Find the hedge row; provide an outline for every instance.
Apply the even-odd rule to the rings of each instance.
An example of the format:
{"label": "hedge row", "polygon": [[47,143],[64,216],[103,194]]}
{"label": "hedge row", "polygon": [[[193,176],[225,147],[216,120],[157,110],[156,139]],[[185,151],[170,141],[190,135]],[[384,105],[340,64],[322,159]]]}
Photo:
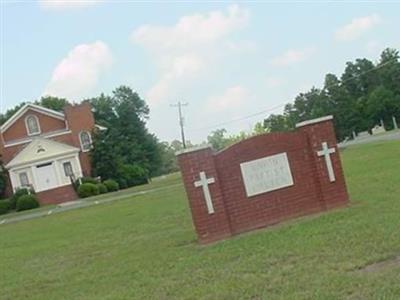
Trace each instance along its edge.
{"label": "hedge row", "polygon": [[80,198],[84,198],[97,195],[115,191],[119,190],[119,186],[117,182],[114,180],[108,179],[110,180],[106,180],[102,183],[96,181],[95,179],[91,180],[90,181],[87,176],[85,180],[81,179],[81,183],[76,184],[78,185],[77,192]]}

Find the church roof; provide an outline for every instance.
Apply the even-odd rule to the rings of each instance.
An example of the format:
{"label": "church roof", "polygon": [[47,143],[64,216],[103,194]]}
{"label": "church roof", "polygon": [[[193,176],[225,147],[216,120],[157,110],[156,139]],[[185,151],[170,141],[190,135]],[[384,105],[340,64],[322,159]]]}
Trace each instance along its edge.
{"label": "church roof", "polygon": [[80,149],[63,143],[57,142],[53,140],[41,138],[36,138],[31,142],[16,155],[5,167],[10,168],[28,164],[53,158],[79,152]]}
{"label": "church roof", "polygon": [[65,116],[63,113],[50,109],[34,104],[30,103],[28,103],[23,106],[10,118],[0,127],[0,131],[3,132],[7,130],[12,125],[22,116],[23,116],[26,111],[31,110],[62,120],[65,120]]}

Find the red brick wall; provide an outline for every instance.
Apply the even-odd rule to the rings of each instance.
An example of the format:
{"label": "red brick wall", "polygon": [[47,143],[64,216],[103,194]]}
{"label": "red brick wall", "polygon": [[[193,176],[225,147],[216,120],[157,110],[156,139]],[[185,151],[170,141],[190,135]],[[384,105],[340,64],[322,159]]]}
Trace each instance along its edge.
{"label": "red brick wall", "polygon": [[55,118],[29,109],[26,113],[19,118],[16,122],[3,133],[3,138],[5,142],[7,142],[18,139],[29,137],[26,130],[25,119],[27,115],[35,115],[39,120],[40,129],[42,134],[47,133],[54,131],[65,129],[65,121],[61,120]]}
{"label": "red brick wall", "polygon": [[78,197],[72,185],[69,185],[65,186],[49,190],[37,193],[36,195],[40,204],[43,205],[53,204],[57,204],[78,199]]}
{"label": "red brick wall", "polygon": [[[95,125],[95,121],[91,109],[91,105],[87,102],[83,102],[78,105],[70,105],[65,107],[64,111],[66,119],[68,126],[72,133],[70,138],[72,144],[79,148],[81,147],[80,142],[79,135],[81,131],[89,131],[91,134]],[[84,176],[91,176],[91,166],[90,157],[88,152],[80,152],[79,156],[81,164],[82,170]]]}
{"label": "red brick wall", "polygon": [[[336,177],[336,181],[332,183],[329,179],[324,158],[318,157],[316,152],[322,149],[321,142],[328,142],[329,148],[336,147],[336,143],[332,121],[328,120],[299,128],[296,132],[267,134],[250,138],[220,152],[214,154],[211,148],[201,149],[196,151],[180,154],[178,158],[198,238],[201,243],[207,243],[257,228],[264,227],[294,217],[321,211],[347,203],[348,197],[342,171],[338,148],[331,157]],[[277,154],[286,151],[294,183],[292,186],[250,197],[247,197],[240,168],[241,163]],[[214,177],[216,182],[209,185],[210,192],[215,210],[215,214],[208,214],[202,187],[196,188],[193,183],[199,179],[199,175],[202,171],[206,173],[207,178]]]}

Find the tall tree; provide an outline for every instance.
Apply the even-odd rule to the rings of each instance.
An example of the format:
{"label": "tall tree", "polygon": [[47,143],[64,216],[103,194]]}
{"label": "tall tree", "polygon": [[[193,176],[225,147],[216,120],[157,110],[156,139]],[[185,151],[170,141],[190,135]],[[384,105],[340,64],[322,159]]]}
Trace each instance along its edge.
{"label": "tall tree", "polygon": [[107,130],[96,134],[94,140],[94,148],[92,152],[93,172],[98,176],[105,178],[112,178],[120,180],[120,184],[125,184],[129,185],[139,182],[137,177],[146,177],[159,174],[161,165],[161,152],[163,148],[159,146],[159,143],[156,137],[148,132],[145,121],[148,119],[149,109],[144,100],[135,92],[130,88],[126,86],[121,86],[114,90],[111,96],[102,94],[98,97],[89,100],[93,108],[95,118],[97,123],[106,127]]}

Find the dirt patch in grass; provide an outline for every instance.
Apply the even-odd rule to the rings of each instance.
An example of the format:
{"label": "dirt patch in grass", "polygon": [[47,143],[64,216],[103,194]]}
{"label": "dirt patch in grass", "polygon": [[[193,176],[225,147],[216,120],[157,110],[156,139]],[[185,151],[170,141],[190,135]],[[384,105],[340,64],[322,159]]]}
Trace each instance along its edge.
{"label": "dirt patch in grass", "polygon": [[400,267],[400,256],[399,256],[392,258],[382,261],[368,265],[358,270],[358,272],[363,273],[373,273],[382,271],[387,269]]}

